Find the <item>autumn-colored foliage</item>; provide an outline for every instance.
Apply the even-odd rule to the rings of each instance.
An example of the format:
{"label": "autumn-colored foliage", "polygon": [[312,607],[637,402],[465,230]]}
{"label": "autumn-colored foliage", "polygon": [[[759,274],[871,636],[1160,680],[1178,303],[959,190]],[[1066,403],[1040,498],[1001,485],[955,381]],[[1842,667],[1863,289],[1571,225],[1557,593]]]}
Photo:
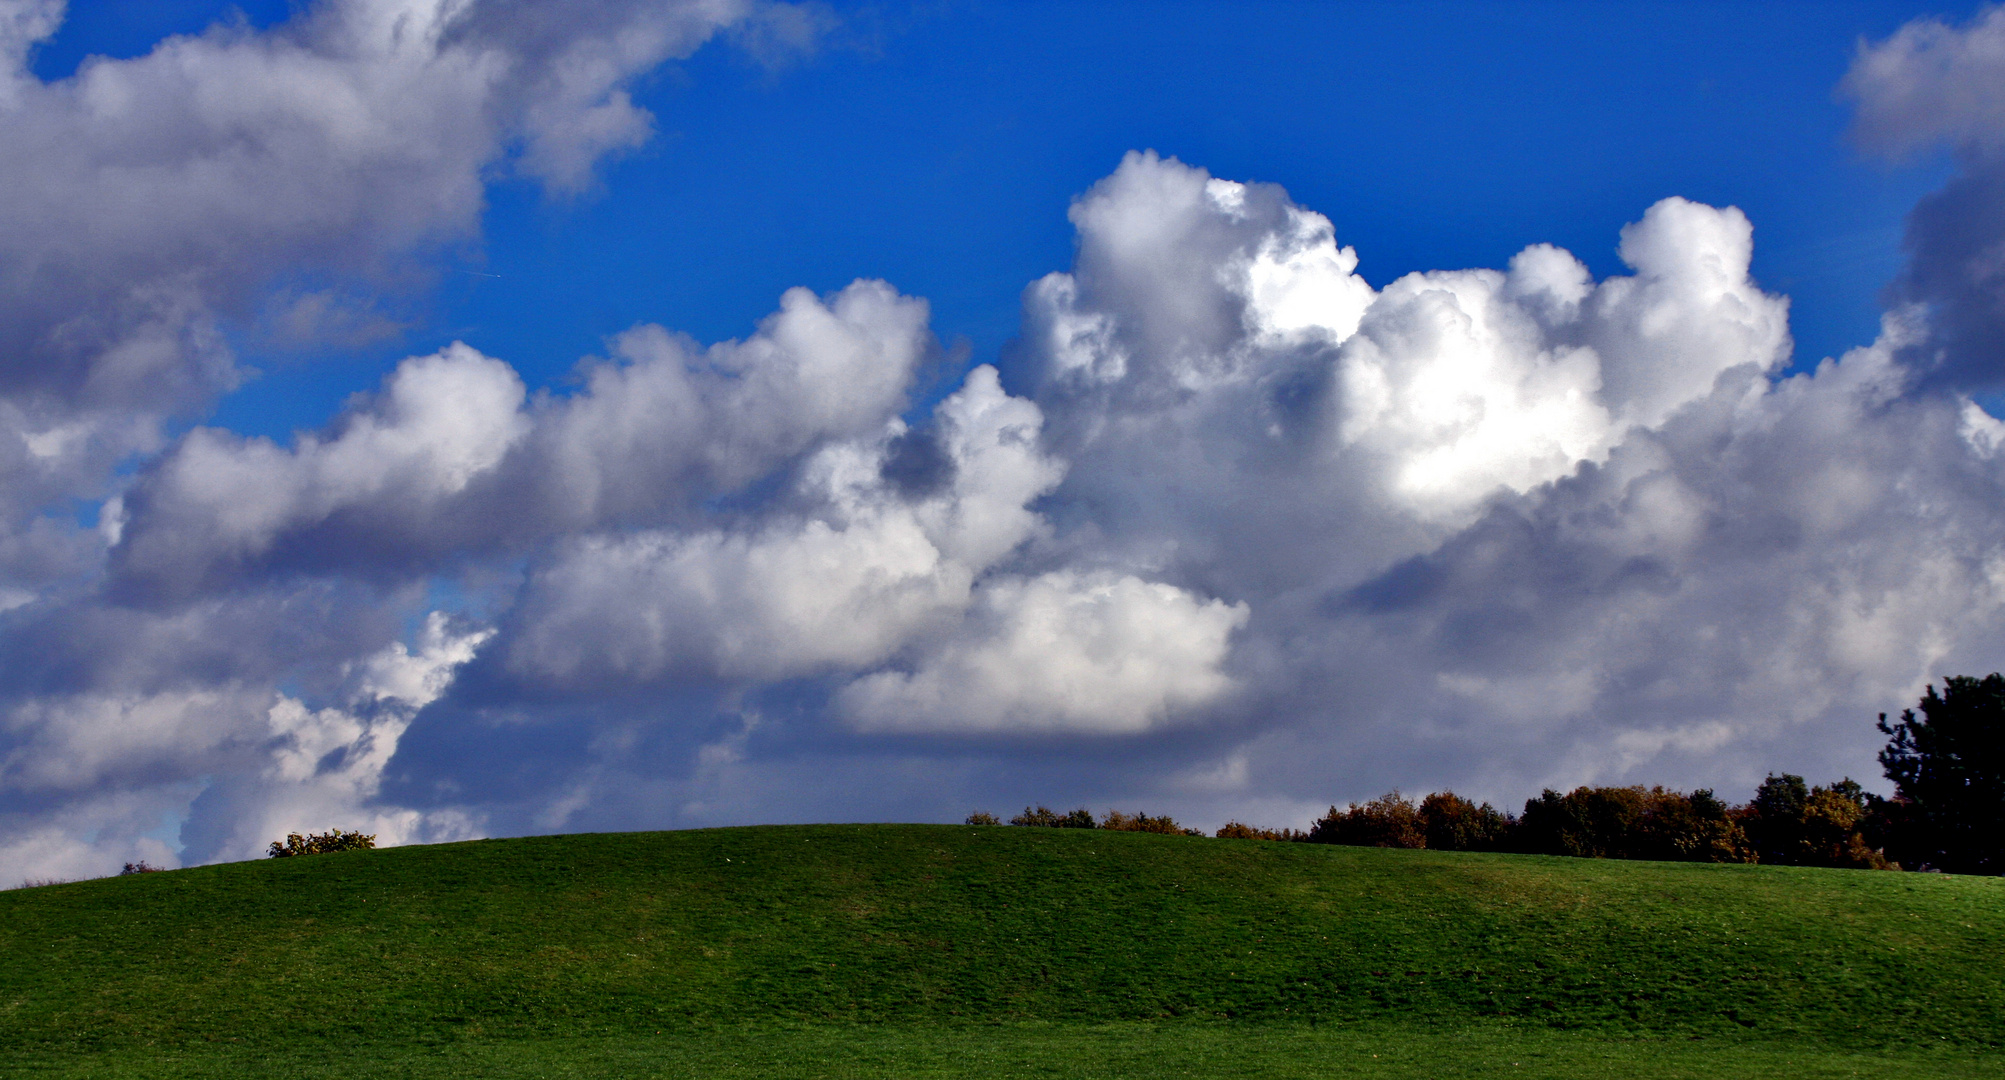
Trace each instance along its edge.
{"label": "autumn-colored foliage", "polygon": [[1203,835],[1200,830],[1185,829],[1167,815],[1153,817],[1141,812],[1131,815],[1110,809],[1100,820],[1098,828],[1109,830],[1152,833],[1168,835]]}
{"label": "autumn-colored foliage", "polygon": [[1564,795],[1548,788],[1540,797],[1528,801],[1514,838],[1515,849],[1533,853],[1594,857],[1741,863],[1756,862],[1756,853],[1728,806],[1705,789],[1688,793],[1638,786],[1624,787],[1579,787]]}
{"label": "autumn-colored foliage", "polygon": [[1426,846],[1426,834],[1421,825],[1415,803],[1396,790],[1362,804],[1351,802],[1343,812],[1332,806],[1325,816],[1311,824],[1309,842],[1368,847],[1401,848],[1421,848]]}
{"label": "autumn-colored foliage", "polygon": [[[2005,865],[2005,673],[1982,678],[1951,677],[1892,725],[1882,714],[1878,728],[1891,737],[1879,760],[1897,789],[1892,799],[1873,795],[1849,778],[1814,788],[1794,774],[1770,774],[1746,805],[1730,805],[1705,788],[1686,792],[1655,786],[1579,786],[1565,793],[1547,788],[1516,816],[1444,791],[1431,793],[1417,802],[1396,789],[1372,800],[1331,808],[1306,831],[1255,827],[1233,819],[1217,830],[1215,837],[1370,847],[1528,853],[1578,857],[1880,869],[1929,869],[1994,875]],[[1012,825],[1203,835],[1168,818],[1109,811],[1098,823],[1085,807],[1061,815],[1040,804],[1011,819]],[[995,824],[991,814],[970,815],[968,824]]]}
{"label": "autumn-colored foliage", "polygon": [[1440,792],[1429,795],[1418,804],[1417,817],[1428,847],[1439,850],[1474,851],[1507,850],[1515,821],[1486,802],[1478,805],[1451,792]]}
{"label": "autumn-colored foliage", "polygon": [[283,842],[275,841],[269,846],[268,857],[277,858],[355,850],[374,849],[376,838],[374,834],[363,834],[358,831],[345,832],[338,828],[323,834],[308,834],[290,833]]}
{"label": "autumn-colored foliage", "polygon": [[1848,778],[1830,786],[1807,787],[1802,777],[1791,774],[1770,774],[1759,788],[1754,799],[1739,811],[1740,819],[1762,863],[1884,869],[1892,865],[1866,834],[1875,830],[1874,800],[1855,782]]}

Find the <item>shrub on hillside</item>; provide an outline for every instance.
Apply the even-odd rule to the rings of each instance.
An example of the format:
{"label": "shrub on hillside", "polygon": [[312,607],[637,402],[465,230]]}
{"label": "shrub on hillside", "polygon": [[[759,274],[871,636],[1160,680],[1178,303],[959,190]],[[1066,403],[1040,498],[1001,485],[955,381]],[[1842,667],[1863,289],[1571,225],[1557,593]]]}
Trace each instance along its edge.
{"label": "shrub on hillside", "polygon": [[1431,793],[1417,804],[1396,790],[1363,804],[1352,803],[1342,812],[1333,807],[1303,836],[1308,842],[1395,848],[1429,848],[1464,851],[1508,850],[1516,821],[1487,803],[1478,805],[1451,792]]}
{"label": "shrub on hillside", "polygon": [[977,826],[992,826],[1002,824],[994,815],[983,811],[977,811],[970,814],[964,821],[964,825]]}
{"label": "shrub on hillside", "polygon": [[323,834],[289,834],[283,842],[275,841],[269,846],[268,857],[277,858],[355,850],[374,849],[376,837],[372,834],[363,834],[358,831],[344,832],[338,828]]}
{"label": "shrub on hillside", "polygon": [[1564,795],[1550,789],[1528,802],[1513,839],[1515,849],[1532,853],[1585,857],[1717,862],[1755,862],[1755,853],[1730,808],[1705,789],[1689,793],[1637,786],[1625,787],[1580,787]]}
{"label": "shrub on hillside", "polygon": [[124,863],[120,876],[124,876],[148,873],[163,872],[169,868],[154,866],[142,860],[136,863],[131,862]]}
{"label": "shrub on hillside", "polygon": [[1422,828],[1415,803],[1396,790],[1363,804],[1350,803],[1345,811],[1338,811],[1333,805],[1326,815],[1313,823],[1309,832],[1309,842],[1353,846],[1400,848],[1421,848],[1426,846],[1426,834]]}
{"label": "shrub on hillside", "polygon": [[1259,828],[1236,821],[1229,821],[1215,832],[1214,836],[1218,838],[1237,839],[1252,839],[1283,842],[1307,841],[1310,833],[1290,828],[1277,829]]}
{"label": "shrub on hillside", "polygon": [[1105,830],[1142,832],[1169,835],[1185,835],[1202,836],[1202,831],[1183,828],[1168,815],[1153,817],[1141,812],[1129,815],[1116,810],[1109,810],[1099,822],[1098,828]]}
{"label": "shrub on hillside", "polygon": [[1010,819],[1009,824],[1013,826],[1092,829],[1097,827],[1094,817],[1090,811],[1083,807],[1062,815],[1041,804],[1034,809],[1027,806],[1023,813]]}

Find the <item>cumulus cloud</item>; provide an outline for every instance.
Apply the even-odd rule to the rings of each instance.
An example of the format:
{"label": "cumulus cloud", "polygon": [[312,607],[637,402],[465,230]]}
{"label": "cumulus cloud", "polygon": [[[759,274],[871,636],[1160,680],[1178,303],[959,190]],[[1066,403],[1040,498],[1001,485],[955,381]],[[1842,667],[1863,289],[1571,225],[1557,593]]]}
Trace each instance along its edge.
{"label": "cumulus cloud", "polygon": [[1960,170],[1943,189],[1923,198],[1910,214],[1906,234],[1907,264],[1889,290],[1895,302],[1922,307],[1929,332],[1918,339],[1905,358],[1931,382],[1970,389],[1995,389],[2005,377],[1999,358],[2005,347],[2005,7],[1983,9],[1966,27],[1954,27],[1934,18],[1914,21],[1883,42],[1863,44],[1844,82],[1844,91],[1858,104],[1854,134],[1865,149],[1897,158],[1944,145],[1953,152]]}
{"label": "cumulus cloud", "polygon": [[10,254],[0,293],[5,383],[14,392],[87,403],[187,402],[231,385],[235,364],[211,331],[218,311],[253,301],[247,293],[287,267],[361,274],[412,245],[470,237],[484,201],[484,169],[503,159],[556,186],[581,184],[595,160],[645,134],[645,117],[625,95],[625,83],[670,56],[684,55],[748,11],[743,3],[600,3],[568,5],[563,17],[526,3],[371,0],[318,4],[298,20],[263,34],[220,26],[203,35],[168,39],[143,58],[89,61],[71,78],[44,84],[24,70],[26,47],[55,30],[62,5],[13,0],[7,12],[10,99],[0,114],[0,135],[12,149],[0,171],[10,195],[0,215]]}
{"label": "cumulus cloud", "polygon": [[[1078,202],[1079,262],[1027,289],[1021,354],[1033,395],[1013,397],[986,366],[922,418],[901,417],[889,394],[835,426],[760,399],[783,429],[814,436],[698,488],[761,491],[644,523],[610,517],[522,518],[516,527],[545,539],[500,615],[471,698],[428,712],[427,751],[399,795],[439,812],[476,804],[448,766],[453,738],[489,744],[561,715],[609,716],[657,694],[676,704],[651,721],[578,719],[576,736],[541,735],[549,786],[492,788],[490,821],[698,821],[795,803],[807,789],[835,799],[910,800],[970,754],[1010,778],[1059,775],[1037,748],[1050,738],[1110,740],[1066,763],[1064,782],[1128,797],[1152,791],[1189,807],[1298,806],[1387,785],[1454,785],[1490,799],[1587,780],[1746,784],[1767,768],[1865,760],[1871,729],[1852,714],[1899,704],[1942,664],[1972,663],[1999,622],[1999,422],[1965,399],[1920,392],[1906,357],[1929,324],[1915,311],[1891,315],[1878,342],[1786,380],[1787,304],[1749,279],[1753,226],[1738,210],[1664,199],[1619,234],[1630,273],[1597,281],[1566,251],[1534,244],[1500,270],[1428,271],[1372,290],[1328,221],[1271,186],[1226,182],[1172,159],[1137,153]],[[528,449],[566,413],[634,397],[591,390],[529,414]],[[816,753],[837,754],[849,796],[803,776]],[[873,339],[874,355],[913,356],[894,334]],[[668,776],[635,766],[654,752]]]}
{"label": "cumulus cloud", "polygon": [[234,774],[204,790],[206,836],[200,837],[200,855],[209,859],[259,857],[273,837],[325,829],[330,822],[376,835],[381,846],[466,839],[481,835],[478,817],[456,809],[428,812],[376,803],[386,768],[416,713],[437,699],[450,686],[456,672],[494,632],[456,629],[441,612],[427,617],[414,651],[400,641],[348,668],[349,691],[339,705],[314,709],[297,699],[280,693],[264,712],[265,737],[259,768]]}
{"label": "cumulus cloud", "polygon": [[377,396],[354,407],[327,436],[305,435],[292,448],[207,428],[191,431],[122,496],[120,538],[112,557],[126,595],[177,599],[277,570],[341,570],[412,575],[482,548],[518,546],[561,533],[669,518],[689,502],[740,487],[823,442],[875,431],[900,409],[917,371],[936,348],[927,329],[927,307],[877,282],[859,281],[825,301],[797,288],[752,337],[703,349],[656,326],[637,327],[613,341],[613,359],[587,366],[581,394],[530,401],[514,369],[461,343],[399,365]]}
{"label": "cumulus cloud", "polygon": [[167,40],[133,60],[88,59],[72,77],[44,83],[25,67],[30,50],[59,27],[64,4],[42,0],[0,3],[0,165],[0,384],[0,466],[11,480],[0,491],[0,576],[24,589],[89,572],[89,536],[54,537],[37,519],[51,500],[115,495],[109,478],[120,461],[159,450],[166,422],[195,413],[242,378],[224,327],[271,304],[279,324],[299,315],[297,289],[273,288],[289,275],[338,283],[325,295],[375,294],[409,276],[422,256],[475,238],[487,181],[496,169],[515,169],[563,192],[588,182],[594,162],[645,137],[649,120],[626,93],[631,80],[759,10],[752,2],[601,0],[552,8],[503,0],[342,0],[311,5],[292,21],[262,32],[230,25]]}
{"label": "cumulus cloud", "polygon": [[1706,207],[1673,197],[1657,204],[1622,233],[1621,256],[1638,274],[1593,284],[1577,259],[1549,245],[1533,246],[1515,257],[1508,271],[1412,274],[1390,285],[1368,308],[1356,338],[1345,342],[1339,364],[1341,441],[1384,454],[1391,489],[1424,513],[1454,515],[1501,487],[1520,493],[1570,474],[1581,462],[1599,461],[1634,428],[1656,427],[1678,408],[1709,393],[1720,374],[1745,364],[1765,372],[1788,357],[1785,301],[1762,293],[1748,278],[1752,226],[1738,210]]}
{"label": "cumulus cloud", "polygon": [[[1771,768],[1833,775],[1870,766],[1871,713],[1903,704],[1943,671],[1988,670],[2005,617],[2005,423],[1968,395],[1996,362],[1998,160],[1996,10],[1961,28],[1923,22],[1861,52],[1849,81],[1865,142],[1888,152],[1947,143],[1964,172],[1915,212],[1910,261],[1878,340],[1789,377],[1788,304],[1749,276],[1756,227],[1740,210],[1666,198],[1618,231],[1624,272],[1597,281],[1572,253],[1534,242],[1501,267],[1415,272],[1374,289],[1332,221],[1281,190],[1139,151],[1074,202],[1075,263],[1028,285],[1009,380],[984,364],[938,400],[914,396],[939,352],[923,301],[867,279],[825,296],[796,288],[747,337],[706,346],[652,325],[617,335],[565,393],[534,389],[480,340],[409,359],[320,430],[281,443],[203,427],[163,441],[160,417],[231,384],[220,313],[255,307],[285,266],[356,276],[471,230],[484,176],[509,168],[565,193],[649,130],[627,81],[725,28],[795,37],[821,14],[757,15],[739,4],[439,5],[356,0],[268,34],[223,29],[43,85],[19,66],[60,8],[16,2],[0,10],[0,52],[13,60],[0,134],[76,130],[0,231],[24,239],[0,280],[1,420],[13,530],[0,537],[0,873],[64,875],[130,858],[245,858],[286,830],[363,826],[399,842],[499,832],[829,817],[942,817],[1025,798],[1135,800],[1197,820],[1301,813],[1398,784],[1506,801],[1548,784],[1643,781],[1743,789]],[[188,201],[121,238],[115,191]],[[83,490],[105,500],[95,528],[40,513]]]}
{"label": "cumulus cloud", "polygon": [[805,509],[748,531],[651,532],[589,537],[570,546],[531,579],[509,642],[513,667],[541,676],[649,679],[670,672],[738,678],[779,679],[880,663],[919,634],[948,628],[967,605],[975,578],[1035,534],[1042,523],[1025,505],[1055,485],[1060,469],[1037,448],[1041,416],[1033,404],[1002,392],[994,368],[980,367],[936,410],[934,434],[947,478],[935,491],[914,496],[885,471],[905,426],[891,419],[878,439],[832,445],[808,463],[797,494]]}
{"label": "cumulus cloud", "polygon": [[[134,569],[124,596],[226,586],[228,570],[282,555],[279,532],[315,515],[369,514],[362,504],[409,499],[436,509],[488,471],[527,421],[509,411],[522,389],[459,353],[413,363],[374,413],[360,410],[334,439],[293,457],[212,431],[179,442],[187,481],[189,505],[223,505],[220,521],[185,512],[167,531],[210,548],[200,556],[168,553],[144,497],[124,500],[125,468],[159,452],[170,429],[240,381],[227,330],[259,320],[297,335],[379,336],[388,324],[374,302],[424,280],[427,260],[475,238],[489,180],[514,172],[561,196],[589,186],[596,163],[647,138],[653,121],[628,95],[633,80],[747,19],[785,22],[784,13],[750,0],[595,0],[554,9],[506,0],[327,0],[264,32],[233,23],[166,40],[136,59],[88,58],[72,77],[44,82],[27,68],[33,49],[62,25],[61,0],[0,0],[0,213],[0,600],[11,656],[0,692],[0,811],[82,823],[81,832],[120,835],[78,785],[139,785],[148,807],[187,803],[196,777],[245,768],[274,678],[330,683],[326,670],[379,647],[397,616],[329,602],[326,588],[271,592],[150,617],[95,602],[106,548],[123,540],[129,509],[140,512],[154,580]],[[60,869],[86,848],[38,847]],[[73,507],[103,500],[96,527]],[[263,617],[287,606],[303,625]]]}
{"label": "cumulus cloud", "polygon": [[[1355,274],[1357,255],[1336,245],[1330,222],[1269,185],[1226,183],[1182,163],[1139,152],[1079,201],[1073,215],[1081,230],[1079,264],[1025,292],[1026,356],[1070,473],[1058,498],[1094,507],[1093,544],[1129,567],[1160,567],[1208,590],[1249,598],[1355,579],[1438,544],[1476,519],[1499,494],[1528,492],[1603,460],[1627,436],[1708,395],[1729,370],[1769,371],[1788,358],[1787,301],[1764,293],[1748,278],[1752,228],[1742,213],[1668,198],[1623,231],[1621,253],[1636,273],[1596,283],[1573,256],[1544,244],[1525,249],[1506,269],[1412,273],[1376,293]],[[1285,265],[1294,284],[1276,289],[1277,266]],[[1158,250],[1168,234],[1182,257]]]}
{"label": "cumulus cloud", "polygon": [[1176,587],[1125,576],[1057,571],[1029,579],[998,579],[982,588],[977,611],[958,634],[930,648],[912,671],[875,672],[842,689],[838,707],[867,731],[1033,734],[1057,732],[1141,733],[1170,717],[1217,702],[1232,690],[1232,680],[1220,670],[1232,633],[1247,622],[1247,605],[1201,600]]}
{"label": "cumulus cloud", "polygon": [[[430,813],[372,804],[387,765],[416,712],[436,699],[493,631],[461,628],[436,611],[423,622],[415,651],[400,641],[338,668],[334,705],[313,709],[298,698],[241,680],[182,688],[42,694],[16,704],[0,723],[12,746],[0,766],[0,820],[11,820],[13,839],[0,847],[0,875],[24,878],[103,872],[105,853],[127,852],[160,866],[216,858],[254,858],[274,835],[329,827],[330,822],[377,833],[384,843],[463,838],[478,831],[475,818],[454,810]],[[87,844],[51,824],[87,820],[98,839]],[[160,836],[171,821],[183,826]]]}

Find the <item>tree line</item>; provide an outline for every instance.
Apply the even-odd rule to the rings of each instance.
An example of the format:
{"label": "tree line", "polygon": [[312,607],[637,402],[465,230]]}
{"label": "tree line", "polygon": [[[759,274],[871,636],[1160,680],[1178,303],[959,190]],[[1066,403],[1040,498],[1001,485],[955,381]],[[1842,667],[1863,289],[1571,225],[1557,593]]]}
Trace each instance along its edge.
{"label": "tree line", "polygon": [[[1464,851],[1490,851],[1589,857],[1935,871],[1993,875],[2005,873],[2005,673],[1983,677],[1951,676],[1892,723],[1881,713],[1877,728],[1889,738],[1877,759],[1896,790],[1891,799],[1867,791],[1848,777],[1826,785],[1809,786],[1800,775],[1770,773],[1745,804],[1729,804],[1707,789],[1685,792],[1656,787],[1581,786],[1565,793],[1547,789],[1514,814],[1443,791],[1415,800],[1395,790],[1374,800],[1331,809],[1305,830],[1260,828],[1233,821],[1215,831],[1219,838]],[[1098,819],[1085,808],[1059,814],[1040,804],[1008,820],[1010,825],[1204,835],[1167,817],[1110,811]],[[996,816],[979,812],[966,819],[970,825],[1000,825]]]}

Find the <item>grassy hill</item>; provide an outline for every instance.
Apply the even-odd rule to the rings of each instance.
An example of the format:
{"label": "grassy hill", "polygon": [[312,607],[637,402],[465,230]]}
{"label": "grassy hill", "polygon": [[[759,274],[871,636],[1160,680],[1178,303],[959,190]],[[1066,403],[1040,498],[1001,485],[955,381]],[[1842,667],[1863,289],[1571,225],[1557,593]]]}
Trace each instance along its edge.
{"label": "grassy hill", "polygon": [[1635,1052],[1659,1064],[1646,1075],[1992,1075],[2005,1056],[2005,881],[1947,876],[1361,849],[1084,831],[913,825],[779,827],[525,838],[224,865],[0,893],[0,1071],[87,1075],[375,1075],[390,1067],[410,1075],[1109,1075],[1293,1075],[1349,1062],[1366,1075],[1488,1075],[1476,1063],[1531,1056],[1551,1075],[1596,1075]]}

